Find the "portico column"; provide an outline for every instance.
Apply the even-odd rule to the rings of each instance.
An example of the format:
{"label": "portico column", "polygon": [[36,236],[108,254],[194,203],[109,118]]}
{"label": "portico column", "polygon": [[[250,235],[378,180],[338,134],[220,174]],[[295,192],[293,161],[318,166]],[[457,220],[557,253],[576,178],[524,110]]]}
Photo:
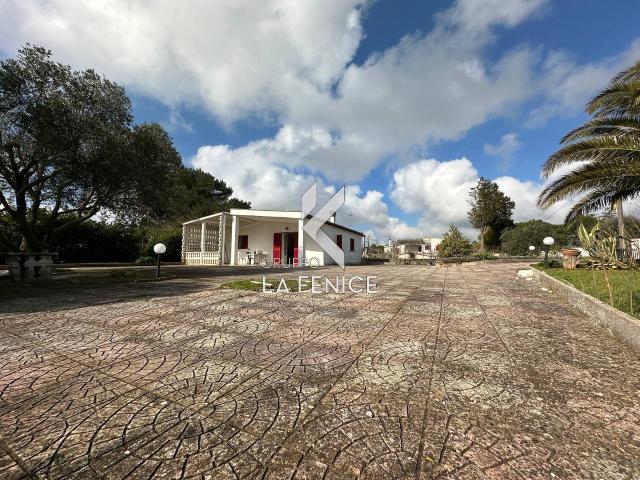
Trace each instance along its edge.
{"label": "portico column", "polygon": [[187,240],[188,230],[186,225],[182,225],[182,231],[181,252],[181,262],[182,264],[186,264],[186,244]]}
{"label": "portico column", "polygon": [[304,253],[304,240],[303,219],[298,220],[298,262],[300,262],[300,259],[304,258],[305,254]]}
{"label": "portico column", "polygon": [[236,265],[237,249],[237,235],[238,227],[237,225],[238,221],[236,215],[232,215],[231,243],[231,252],[230,265]]}
{"label": "portico column", "polygon": [[221,216],[221,221],[222,223],[221,228],[220,251],[220,260],[219,264],[222,265],[224,264],[225,253],[226,241],[225,237],[226,235],[226,215],[223,213]]}
{"label": "portico column", "polygon": [[201,225],[201,246],[201,265],[204,265],[205,242],[206,230],[206,223],[203,221]]}

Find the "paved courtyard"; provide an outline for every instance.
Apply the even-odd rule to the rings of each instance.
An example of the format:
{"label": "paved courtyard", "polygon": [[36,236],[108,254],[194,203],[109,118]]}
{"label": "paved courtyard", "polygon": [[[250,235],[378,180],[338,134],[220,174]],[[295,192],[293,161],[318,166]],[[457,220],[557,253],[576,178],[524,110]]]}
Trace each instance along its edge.
{"label": "paved courtyard", "polygon": [[626,346],[535,283],[516,278],[515,264],[469,264],[433,267],[360,267],[347,269],[347,275],[378,275],[378,294],[265,294],[217,289],[222,278],[172,280],[156,283],[64,291],[56,297],[13,300],[0,305],[0,478],[157,478],[390,479],[394,478],[539,479],[562,478],[623,479],[640,478],[640,354]]}

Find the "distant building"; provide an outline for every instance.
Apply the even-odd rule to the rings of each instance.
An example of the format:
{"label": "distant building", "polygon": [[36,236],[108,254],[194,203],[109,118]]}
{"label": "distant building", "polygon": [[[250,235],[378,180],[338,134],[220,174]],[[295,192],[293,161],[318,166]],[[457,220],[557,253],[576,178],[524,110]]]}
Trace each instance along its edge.
{"label": "distant building", "polygon": [[385,253],[395,254],[400,258],[428,259],[437,256],[442,239],[438,237],[424,237],[419,239],[397,240],[393,241],[389,239],[389,245],[385,247]]}

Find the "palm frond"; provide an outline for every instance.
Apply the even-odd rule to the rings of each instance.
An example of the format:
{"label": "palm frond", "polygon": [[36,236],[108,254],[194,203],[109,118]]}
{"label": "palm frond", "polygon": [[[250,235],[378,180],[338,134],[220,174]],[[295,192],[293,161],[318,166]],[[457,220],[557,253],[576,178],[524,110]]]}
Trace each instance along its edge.
{"label": "palm frond", "polygon": [[640,116],[632,115],[617,115],[619,116],[597,117],[587,122],[581,126],[571,131],[562,138],[561,143],[566,144],[592,137],[607,135],[615,135],[619,136],[628,135],[636,135],[640,134]]}
{"label": "palm frond", "polygon": [[628,163],[640,161],[640,136],[601,135],[601,136],[590,138],[572,143],[563,147],[548,158],[542,168],[543,177],[547,177],[559,168],[566,165],[577,162],[595,162],[613,160]]}
{"label": "palm frond", "polygon": [[611,83],[622,83],[640,81],[640,61],[639,61],[632,65],[628,68],[620,72],[613,77]]}
{"label": "palm frond", "polygon": [[597,116],[601,116],[624,113],[638,112],[640,108],[640,81],[626,83],[619,83],[611,85],[600,93],[587,105],[586,109],[587,113]]}
{"label": "palm frond", "polygon": [[569,222],[581,215],[587,215],[601,210],[611,205],[613,201],[611,193],[595,190],[580,198],[572,207],[567,214],[565,219],[565,223]]}
{"label": "palm frond", "polygon": [[547,159],[541,171],[545,179],[562,167],[574,165],[574,169],[551,182],[541,193],[538,198],[538,205],[545,208],[559,201],[580,195],[581,197],[570,210],[567,221],[581,214],[588,214],[608,206],[617,200],[633,197],[640,194],[640,61],[615,76],[607,87],[587,105],[586,111],[593,115],[592,119],[570,132],[561,139],[562,147]]}
{"label": "palm frond", "polygon": [[565,219],[565,223],[569,222],[582,215],[586,215],[600,211],[613,205],[618,199],[627,200],[635,197],[638,193],[626,191],[614,194],[610,192],[596,190],[591,192],[590,192],[573,205],[567,214]]}
{"label": "palm frond", "polygon": [[612,161],[608,162],[599,162],[587,163],[560,177],[546,187],[539,196],[538,203],[541,207],[546,208],[559,201],[571,196],[597,190],[605,192],[616,192],[640,191],[640,162],[627,165]]}
{"label": "palm frond", "polygon": [[619,111],[628,112],[630,108],[637,108],[640,104],[640,60],[625,70],[617,74],[611,81],[608,87],[595,97],[592,101],[588,103],[586,109],[587,113],[600,115]]}

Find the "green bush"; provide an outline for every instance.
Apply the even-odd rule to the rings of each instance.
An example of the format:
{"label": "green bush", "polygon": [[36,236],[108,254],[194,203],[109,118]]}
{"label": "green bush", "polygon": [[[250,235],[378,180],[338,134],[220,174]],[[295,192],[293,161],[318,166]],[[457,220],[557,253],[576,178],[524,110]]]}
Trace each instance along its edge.
{"label": "green bush", "polygon": [[163,261],[181,261],[182,233],[182,226],[170,223],[155,225],[142,228],[142,234],[144,237],[142,249],[139,254],[142,256],[151,255],[156,256],[153,250],[153,246],[158,243],[164,243],[167,248],[166,253],[162,255]]}
{"label": "green bush", "polygon": [[502,251],[510,255],[523,256],[530,254],[529,247],[531,244],[539,248],[542,244],[543,237],[552,236],[555,240],[555,247],[560,248],[568,243],[569,236],[564,225],[551,224],[540,220],[532,220],[525,222],[516,224],[515,226],[507,229],[501,234],[501,247]]}
{"label": "green bush", "polygon": [[156,263],[155,262],[157,261],[157,257],[155,258],[151,256],[144,256],[137,258],[135,261],[136,264],[146,264],[144,265]]}
{"label": "green bush", "polygon": [[458,228],[451,224],[447,233],[444,234],[443,239],[440,245],[439,255],[444,258],[453,257],[464,257],[470,255],[472,251],[471,244],[468,239],[464,237]]}
{"label": "green bush", "polygon": [[63,233],[56,241],[52,248],[58,252],[58,260],[67,263],[115,262],[132,262],[139,256],[140,246],[140,235],[136,228],[127,224],[87,221],[76,225]]}

